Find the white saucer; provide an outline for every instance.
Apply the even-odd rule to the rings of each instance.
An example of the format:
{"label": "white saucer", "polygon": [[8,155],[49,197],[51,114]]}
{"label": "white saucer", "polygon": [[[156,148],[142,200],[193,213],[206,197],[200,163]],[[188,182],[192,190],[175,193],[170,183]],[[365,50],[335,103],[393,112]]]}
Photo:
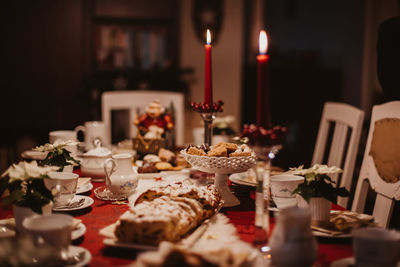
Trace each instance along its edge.
{"label": "white saucer", "polygon": [[83,199],[85,200],[83,204],[84,205],[78,206],[80,207],[68,208],[61,208],[53,207],[53,211],[69,211],[78,210],[86,208],[90,206],[94,203],[94,200],[88,196],[76,195],[75,196],[71,202],[80,201],[78,200]]}
{"label": "white saucer", "polygon": [[231,175],[230,174],[229,179],[230,181],[240,185],[250,186],[254,187],[258,184],[247,179],[247,173],[235,173]]}
{"label": "white saucer", "polygon": [[86,230],[86,226],[82,223],[80,223],[71,233],[71,239],[74,240],[78,239],[79,238],[85,234]]}
{"label": "white saucer", "polygon": [[43,152],[32,150],[28,150],[23,152],[22,151],[21,156],[22,158],[36,160],[44,160],[46,157],[48,153],[49,152]]}
{"label": "white saucer", "polygon": [[108,190],[106,186],[99,186],[101,187],[97,187],[94,191],[95,196],[99,199],[109,201],[113,201],[126,200],[127,198],[127,196],[113,194],[112,192]]}
{"label": "white saucer", "polygon": [[79,262],[75,263],[77,264],[66,266],[69,267],[82,267],[90,263],[92,256],[90,252],[85,248],[78,246],[69,246],[68,256],[72,257],[74,255],[81,255],[82,257]]}
{"label": "white saucer", "polygon": [[80,194],[91,190],[93,188],[93,184],[92,183],[88,183],[82,186],[77,188],[76,194]]}
{"label": "white saucer", "polygon": [[[342,267],[355,266],[355,258],[353,257],[347,257],[349,258],[344,258],[339,260],[333,261],[330,266],[333,267]],[[398,262],[397,265],[397,267],[400,267],[400,262]]]}

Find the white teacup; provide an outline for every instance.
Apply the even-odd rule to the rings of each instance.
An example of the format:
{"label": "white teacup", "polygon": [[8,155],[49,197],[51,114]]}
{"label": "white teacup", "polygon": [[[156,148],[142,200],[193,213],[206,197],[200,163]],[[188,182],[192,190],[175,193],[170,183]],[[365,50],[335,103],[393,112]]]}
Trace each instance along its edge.
{"label": "white teacup", "polygon": [[66,141],[70,140],[77,141],[77,132],[72,130],[56,130],[58,131],[53,131],[49,132],[49,142],[52,144],[56,142]]}
{"label": "white teacup", "polygon": [[353,238],[354,254],[356,262],[356,266],[366,267],[379,266],[396,267],[398,262],[400,259],[400,232],[393,230],[386,230],[382,228],[371,227],[357,229],[352,231]]}
{"label": "white teacup", "polygon": [[55,259],[67,259],[68,255],[68,249],[71,242],[71,234],[73,223],[73,217],[69,215],[65,214],[52,214],[48,215],[42,215],[29,217],[23,221],[23,227],[27,234],[33,237],[35,243],[39,245],[44,242],[50,245],[58,252],[57,255],[54,255]]}
{"label": "white teacup", "polygon": [[89,122],[85,122],[83,126],[81,125],[77,126],[75,129],[76,132],[82,131],[84,134],[84,142],[86,150],[87,150],[91,149],[95,147],[94,142],[97,138],[98,139],[100,140],[102,145],[104,146],[106,141],[106,133],[105,126],[104,122],[100,121],[87,121]]}
{"label": "white teacup", "polygon": [[51,172],[48,174],[49,178],[48,179],[44,179],[44,183],[49,190],[56,190],[57,194],[54,198],[54,205],[56,208],[59,207],[68,206],[74,197],[76,193],[77,186],[79,175],[74,173],[68,172]]}
{"label": "white teacup", "polygon": [[[58,131],[53,131],[49,132],[49,143],[53,144],[56,142],[60,142],[72,140],[73,141],[77,141],[77,132],[73,130],[56,130]],[[71,152],[71,156],[75,157],[77,153],[77,146],[75,145],[73,146],[69,145],[71,146],[67,146],[66,149]]]}
{"label": "white teacup", "polygon": [[298,185],[304,181],[304,177],[295,175],[287,175],[283,174],[281,175],[276,175],[271,177],[270,179],[271,191],[271,195],[273,200],[278,208],[280,209],[293,206],[297,206],[297,202],[296,195],[291,193],[296,189]]}

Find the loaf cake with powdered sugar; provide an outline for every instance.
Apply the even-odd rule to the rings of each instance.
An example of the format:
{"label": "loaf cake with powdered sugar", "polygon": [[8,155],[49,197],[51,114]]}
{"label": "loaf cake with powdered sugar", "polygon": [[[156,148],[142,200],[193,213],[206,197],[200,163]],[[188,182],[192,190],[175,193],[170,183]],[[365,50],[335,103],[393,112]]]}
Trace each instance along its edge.
{"label": "loaf cake with powdered sugar", "polygon": [[156,245],[163,241],[177,242],[184,237],[205,220],[214,215],[221,201],[221,195],[214,185],[200,186],[189,180],[185,180],[165,185],[152,187],[141,194],[137,199],[133,208],[123,214],[120,218],[115,231],[115,234],[119,241],[136,243],[148,245]]}

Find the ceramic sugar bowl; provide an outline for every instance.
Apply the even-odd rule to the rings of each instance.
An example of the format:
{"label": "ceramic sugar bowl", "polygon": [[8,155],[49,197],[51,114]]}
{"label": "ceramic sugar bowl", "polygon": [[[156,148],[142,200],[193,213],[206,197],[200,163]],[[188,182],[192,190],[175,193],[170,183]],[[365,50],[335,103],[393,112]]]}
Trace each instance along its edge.
{"label": "ceramic sugar bowl", "polygon": [[92,181],[96,182],[100,182],[104,181],[105,177],[104,169],[103,167],[106,160],[111,158],[112,154],[110,150],[104,147],[101,147],[101,143],[97,139],[95,142],[96,147],[83,154],[83,159],[81,165],[81,171],[83,176],[88,176],[92,177]]}
{"label": "ceramic sugar bowl", "polygon": [[111,159],[107,159],[104,164],[104,170],[106,177],[106,187],[112,194],[122,196],[128,196],[134,192],[136,188],[138,183],[138,179],[137,174],[134,170],[132,164],[132,154],[117,154],[113,155]]}

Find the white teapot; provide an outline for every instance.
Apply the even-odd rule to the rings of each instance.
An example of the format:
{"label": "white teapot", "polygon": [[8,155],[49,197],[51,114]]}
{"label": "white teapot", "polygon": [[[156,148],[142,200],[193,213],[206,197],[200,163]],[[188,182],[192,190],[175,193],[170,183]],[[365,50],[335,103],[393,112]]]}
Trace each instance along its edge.
{"label": "white teapot", "polygon": [[[132,166],[132,154],[117,154],[113,155],[111,159],[107,159],[104,163],[104,170],[106,177],[106,186],[108,190],[112,193],[116,195],[124,196],[128,196],[134,192],[137,186],[138,182],[137,174],[134,170]],[[109,168],[111,164],[111,169]]]}

